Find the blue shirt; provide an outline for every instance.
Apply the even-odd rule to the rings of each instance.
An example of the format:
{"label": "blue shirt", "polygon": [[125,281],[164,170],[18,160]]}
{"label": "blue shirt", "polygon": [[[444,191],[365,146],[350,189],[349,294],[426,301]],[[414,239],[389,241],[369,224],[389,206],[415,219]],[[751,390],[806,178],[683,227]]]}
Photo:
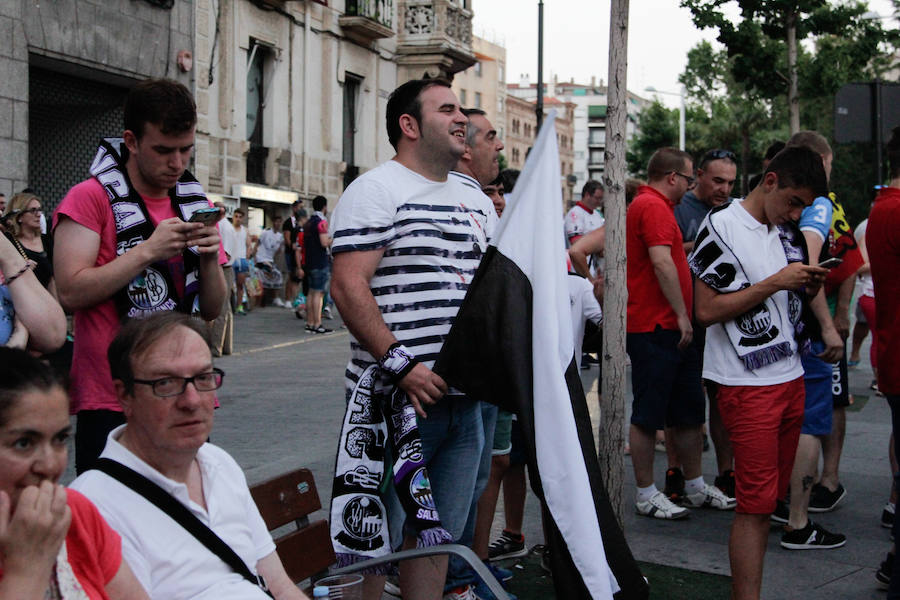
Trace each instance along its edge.
{"label": "blue shirt", "polygon": [[[823,241],[827,240],[832,221],[832,204],[829,198],[821,196],[815,199],[812,205],[803,210],[798,224],[801,231],[813,231],[817,233],[822,237]],[[812,256],[809,260],[813,260]]]}

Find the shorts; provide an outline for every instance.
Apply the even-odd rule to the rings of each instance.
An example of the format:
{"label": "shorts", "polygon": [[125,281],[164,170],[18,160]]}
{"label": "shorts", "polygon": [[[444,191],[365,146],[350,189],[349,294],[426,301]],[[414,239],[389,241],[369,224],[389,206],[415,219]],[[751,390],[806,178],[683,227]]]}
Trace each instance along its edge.
{"label": "shorts", "polygon": [[497,456],[509,454],[512,449],[511,433],[513,418],[513,413],[501,409],[498,414],[494,434],[492,455]]}
{"label": "shorts", "polygon": [[801,356],[801,361],[805,372],[804,377],[805,399],[804,418],[801,433],[811,435],[827,435],[831,432],[832,424],[833,405],[831,391],[832,365],[815,356],[825,350],[825,343],[818,341],[812,344],[810,353]]}
{"label": "shorts", "polygon": [[329,269],[327,266],[319,269],[313,269],[308,272],[309,287],[311,291],[323,292],[326,291],[329,279]]}
{"label": "shorts", "polygon": [[663,329],[657,326],[656,331],[644,333],[627,333],[626,340],[628,354],[632,362],[632,377],[633,401],[631,423],[649,431],[662,429],[667,426],[698,426],[705,422],[706,402],[701,383],[701,354],[694,342],[682,351],[677,348],[681,332]]}
{"label": "shorts", "polygon": [[232,266],[235,274],[244,274],[249,273],[250,268],[250,264],[248,258],[240,258],[238,259],[234,259]]}
{"label": "shorts", "polygon": [[737,386],[719,385],[718,392],[719,411],[733,447],[737,504],[736,512],[751,514],[770,514],[774,511],[777,499],[784,497],[788,488],[804,414],[804,385],[802,376],[791,381],[767,386]]}
{"label": "shorts", "polygon": [[298,284],[301,280],[296,274],[297,265],[292,251],[286,251],[285,254],[286,269],[290,281]]}
{"label": "shorts", "polygon": [[849,388],[848,367],[846,347],[843,352],[840,360],[832,365],[832,375],[831,379],[832,385],[832,392],[833,408],[844,408],[850,405],[849,398]]}

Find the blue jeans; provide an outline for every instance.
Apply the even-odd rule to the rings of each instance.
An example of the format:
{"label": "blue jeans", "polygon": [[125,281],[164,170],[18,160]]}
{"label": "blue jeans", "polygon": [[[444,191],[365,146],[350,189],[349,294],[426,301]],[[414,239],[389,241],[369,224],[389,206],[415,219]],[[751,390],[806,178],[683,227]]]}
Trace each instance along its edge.
{"label": "blue jeans", "polygon": [[[428,419],[417,419],[427,471],[441,523],[457,542],[462,536],[471,507],[484,441],[480,404],[464,396],[444,397],[435,405],[425,407]],[[417,531],[405,521],[405,514],[392,486],[384,498],[389,517],[392,545],[398,547],[402,541],[402,534],[414,538]]]}
{"label": "blue jeans", "polygon": [[[471,547],[473,539],[478,502],[487,484],[491,470],[494,430],[496,426],[498,411],[498,406],[481,401],[481,414],[485,440],[478,469],[477,477],[468,518],[458,543]],[[463,585],[476,582],[476,575],[467,562],[456,555],[450,555],[445,591]]]}

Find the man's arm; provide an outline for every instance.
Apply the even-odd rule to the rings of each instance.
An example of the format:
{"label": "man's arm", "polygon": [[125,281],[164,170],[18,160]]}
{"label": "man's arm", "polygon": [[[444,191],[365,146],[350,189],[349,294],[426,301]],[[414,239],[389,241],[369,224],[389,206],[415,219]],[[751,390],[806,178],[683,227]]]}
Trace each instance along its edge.
{"label": "man's arm", "polygon": [[290,579],[286,572],[277,552],[274,551],[258,561],[256,565],[258,574],[265,579],[267,587],[272,594],[275,600],[302,600],[308,598]]}
{"label": "man's arm", "polygon": [[[181,252],[190,245],[207,243],[211,237],[207,229],[215,230],[214,226],[205,227],[200,223],[188,223],[176,218],[165,219],[159,223],[150,238],[104,265],[95,266],[100,244],[100,234],[62,215],[55,231],[54,271],[61,304],[70,311],[88,308],[112,297],[114,293],[126,285],[146,267],[160,260],[165,260]],[[218,251],[218,234],[214,232],[216,254]],[[211,248],[201,246],[201,253],[209,252]],[[220,274],[223,289],[225,278]]]}
{"label": "man's arm", "polygon": [[694,282],[695,316],[700,325],[706,326],[730,320],[744,313],[763,302],[773,294],[781,290],[797,290],[805,286],[815,286],[816,293],[827,272],[824,268],[810,266],[795,261],[764,280],[738,291],[729,293],[720,293],[698,278]]}
{"label": "man's arm", "polygon": [[853,292],[855,285],[856,276],[849,276],[840,285],[838,291],[835,312],[833,319],[835,327],[843,339],[846,340],[850,333],[849,316],[849,309]]}
{"label": "man's arm", "polygon": [[[341,252],[334,257],[331,293],[337,307],[351,333],[376,360],[380,359],[397,340],[385,323],[369,286],[370,281],[382,257],[384,249],[366,251]],[[426,415],[422,405],[435,403],[447,392],[447,385],[440,377],[423,364],[419,363],[398,383],[406,392],[417,413],[424,418]]]}
{"label": "man's arm", "polygon": [[648,248],[649,257],[661,289],[663,293],[676,315],[681,338],[678,345],[679,349],[683,349],[690,343],[693,334],[691,321],[688,315],[681,289],[678,272],[671,255],[671,246],[657,245]]}
{"label": "man's arm", "polygon": [[569,256],[575,271],[586,278],[593,283],[594,280],[590,273],[588,262],[588,256],[594,254],[603,255],[605,247],[605,225],[597,229],[590,232],[583,236],[578,236],[575,241],[569,249]]}

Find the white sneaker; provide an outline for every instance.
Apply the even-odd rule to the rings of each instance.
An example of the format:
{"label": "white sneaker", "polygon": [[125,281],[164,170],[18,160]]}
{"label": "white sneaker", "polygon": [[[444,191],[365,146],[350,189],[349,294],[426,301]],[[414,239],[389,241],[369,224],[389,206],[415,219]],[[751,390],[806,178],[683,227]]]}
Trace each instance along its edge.
{"label": "white sneaker", "polygon": [[713,485],[705,484],[702,491],[692,494],[684,494],[682,504],[689,507],[702,508],[713,508],[719,510],[731,510],[735,508],[737,499],[729,497],[717,487]]}
{"label": "white sneaker", "polygon": [[690,512],[686,509],[678,506],[673,503],[661,492],[657,490],[655,494],[647,501],[638,501],[635,505],[637,514],[662,519],[679,519],[687,517]]}
{"label": "white sneaker", "polygon": [[453,589],[443,595],[443,600],[478,600],[478,599],[474,592],[474,587],[470,585],[464,585]]}
{"label": "white sneaker", "polygon": [[285,305],[284,301],[281,298],[275,297],[272,302],[273,306],[279,307],[283,308]]}
{"label": "white sneaker", "polygon": [[330,320],[334,318],[332,314],[332,312],[329,306],[326,306],[323,310],[323,317]]}
{"label": "white sneaker", "polygon": [[402,594],[399,585],[399,578],[396,576],[388,575],[385,580],[384,593],[397,598],[402,598]]}

